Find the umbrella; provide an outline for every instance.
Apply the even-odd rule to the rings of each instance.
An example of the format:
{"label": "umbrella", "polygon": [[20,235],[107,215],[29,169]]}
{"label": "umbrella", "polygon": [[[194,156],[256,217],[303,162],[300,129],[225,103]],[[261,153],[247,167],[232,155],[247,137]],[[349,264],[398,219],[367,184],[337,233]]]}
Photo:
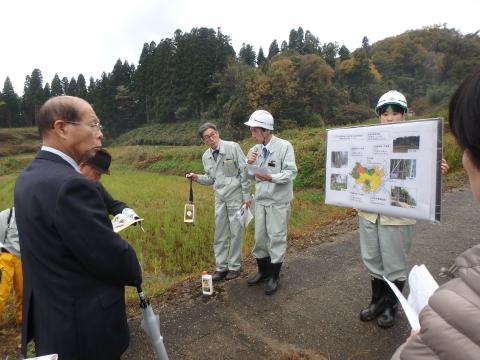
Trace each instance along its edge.
{"label": "umbrella", "polygon": [[146,300],[143,292],[141,288],[137,286],[137,290],[140,300],[140,306],[142,310],[143,314],[143,319],[141,322],[141,326],[148,336],[154,348],[158,360],[168,360],[168,356],[163,342],[163,338],[160,333],[160,322],[159,315],[154,313],[152,308],[148,301]]}

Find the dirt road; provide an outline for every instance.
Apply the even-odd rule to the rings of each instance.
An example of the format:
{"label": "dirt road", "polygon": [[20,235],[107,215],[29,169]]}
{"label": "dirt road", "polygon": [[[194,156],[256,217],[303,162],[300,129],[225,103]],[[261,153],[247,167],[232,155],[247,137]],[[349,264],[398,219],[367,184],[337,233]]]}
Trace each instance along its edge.
{"label": "dirt road", "polygon": [[[241,278],[216,286],[216,295],[206,298],[200,295],[200,281],[186,282],[180,290],[153,301],[154,309],[161,314],[162,332],[170,359],[285,359],[380,360],[389,359],[397,346],[402,343],[408,334],[407,324],[404,314],[400,313],[399,320],[393,328],[386,330],[379,328],[375,322],[365,323],[358,320],[358,312],[369,300],[370,293],[368,276],[361,262],[357,231],[352,231],[334,238],[329,242],[313,246],[295,254],[287,254],[281,276],[281,288],[272,296],[265,296],[261,287],[248,287],[246,283],[246,272]],[[439,225],[421,223],[417,225],[410,261],[412,265],[424,263],[440,284],[438,272],[441,266],[450,266],[457,255],[478,242],[480,235],[480,206],[473,199],[469,190],[459,189],[443,195],[443,223]],[[154,359],[151,349],[143,334],[138,317],[130,321],[131,346],[122,359]]]}

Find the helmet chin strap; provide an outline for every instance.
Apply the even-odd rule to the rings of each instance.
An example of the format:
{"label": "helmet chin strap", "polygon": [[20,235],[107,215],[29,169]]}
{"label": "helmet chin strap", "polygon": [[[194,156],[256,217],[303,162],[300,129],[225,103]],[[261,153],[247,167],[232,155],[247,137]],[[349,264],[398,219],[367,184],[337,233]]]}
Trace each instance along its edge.
{"label": "helmet chin strap", "polygon": [[[267,136],[266,138],[265,133],[269,130],[262,129],[262,133],[263,139],[262,144],[265,146],[267,142]],[[269,139],[268,137],[268,142],[271,138],[271,135]]]}

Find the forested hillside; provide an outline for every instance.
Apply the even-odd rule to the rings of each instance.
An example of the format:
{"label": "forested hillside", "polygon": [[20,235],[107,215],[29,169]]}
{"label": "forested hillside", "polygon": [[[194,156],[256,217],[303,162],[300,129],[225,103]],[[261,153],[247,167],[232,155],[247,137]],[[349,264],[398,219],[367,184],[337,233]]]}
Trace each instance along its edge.
{"label": "forested hillside", "polygon": [[371,44],[364,36],[361,46],[353,52],[337,43],[321,43],[319,37],[301,28],[291,30],[287,41],[273,40],[268,50],[260,48],[257,52],[250,44],[244,44],[237,55],[231,45],[231,39],[219,29],[195,28],[188,32],[176,31],[172,38],[144,44],[137,66],[119,59],[110,72],[104,72],[99,80],[90,78],[88,85],[83,75],[69,79],[58,74],[50,81],[45,82],[39,68],[26,77],[23,96],[16,94],[9,79],[5,80],[0,96],[0,127],[32,126],[39,107],[49,97],[63,94],[80,96],[91,102],[105,127],[106,135],[112,138],[131,129],[146,125],[163,127],[161,124],[209,120],[221,121],[224,127],[235,130],[254,109],[261,108],[271,111],[278,122],[278,127],[333,125],[362,121],[372,116],[375,102],[382,93],[393,88],[405,93],[413,113],[422,114],[444,107],[449,96],[462,79],[480,64],[480,38],[477,33],[465,35],[444,26],[434,26],[408,32]]}

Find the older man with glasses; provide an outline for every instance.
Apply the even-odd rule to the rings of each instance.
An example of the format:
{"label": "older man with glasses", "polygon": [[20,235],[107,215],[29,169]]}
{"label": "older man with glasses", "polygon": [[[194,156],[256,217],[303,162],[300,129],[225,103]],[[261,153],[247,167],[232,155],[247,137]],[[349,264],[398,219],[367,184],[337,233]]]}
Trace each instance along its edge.
{"label": "older man with glasses", "polygon": [[142,282],[140,266],[133,248],[115,233],[99,193],[93,183],[80,173],[78,164],[94,156],[101,146],[102,134],[99,121],[92,107],[83,99],[67,96],[50,98],[40,109],[37,119],[37,124],[43,145],[36,157],[18,177],[15,188],[15,212],[22,253],[24,284],[22,335],[22,355],[27,357],[27,343],[34,339],[36,356],[57,353],[61,359],[119,359],[129,345],[129,334],[125,308],[124,286],[140,286]]}
{"label": "older man with glasses", "polygon": [[238,143],[234,142],[221,140],[215,124],[205,123],[199,127],[198,132],[199,136],[208,147],[202,157],[205,174],[199,175],[191,172],[185,175],[202,185],[213,185],[215,196],[215,221],[214,252],[216,260],[216,270],[212,277],[213,282],[224,279],[229,280],[239,277],[241,264],[242,244],[242,228],[237,213],[244,203],[249,208],[251,203],[250,188],[250,183],[247,177],[245,156]]}

